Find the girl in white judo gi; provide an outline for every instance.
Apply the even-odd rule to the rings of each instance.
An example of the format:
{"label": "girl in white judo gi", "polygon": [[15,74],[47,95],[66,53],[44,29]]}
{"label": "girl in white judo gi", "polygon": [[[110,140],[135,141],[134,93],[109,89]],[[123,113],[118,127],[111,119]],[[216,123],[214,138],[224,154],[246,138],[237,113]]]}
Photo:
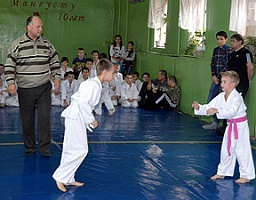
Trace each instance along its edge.
{"label": "girl in white judo gi", "polygon": [[95,128],[98,126],[98,121],[96,121],[92,112],[94,108],[98,103],[100,99],[101,95],[102,85],[101,85],[104,81],[111,82],[114,76],[114,68],[112,64],[109,60],[105,59],[101,59],[97,66],[97,76],[93,78],[81,83],[79,89],[72,97],[71,105],[66,108],[62,113],[61,116],[65,118],[65,129],[62,154],[60,165],[56,170],[53,175],[53,177],[56,182],[58,188],[63,192],[67,191],[65,186],[72,185],[78,186],[82,186],[84,184],[75,180],[75,173],[85,158],[88,152],[87,132],[86,130],[88,126]]}
{"label": "girl in white judo gi", "polygon": [[246,107],[243,100],[242,96],[235,89],[239,82],[239,77],[237,73],[233,71],[222,72],[221,85],[223,92],[214,98],[209,104],[201,105],[197,102],[193,102],[192,106],[196,115],[212,115],[216,114],[219,119],[227,119],[228,125],[225,131],[224,135],[221,149],[220,162],[218,166],[217,174],[211,177],[212,180],[223,179],[227,176],[233,176],[236,162],[236,158],[239,165],[240,178],[234,181],[239,184],[248,183],[255,178],[255,171],[250,142],[250,134],[248,124],[246,117]]}

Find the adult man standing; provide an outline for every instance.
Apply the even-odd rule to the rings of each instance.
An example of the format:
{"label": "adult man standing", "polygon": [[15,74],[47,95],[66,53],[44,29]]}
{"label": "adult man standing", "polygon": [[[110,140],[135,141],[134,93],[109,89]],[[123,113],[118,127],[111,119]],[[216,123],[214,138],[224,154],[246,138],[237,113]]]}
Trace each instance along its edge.
{"label": "adult man standing", "polygon": [[228,66],[229,70],[232,70],[237,72],[239,76],[240,80],[240,82],[236,88],[238,92],[242,93],[243,98],[245,98],[247,92],[252,80],[254,72],[254,68],[253,59],[251,52],[243,46],[244,42],[242,35],[238,34],[235,34],[231,36],[231,46],[234,50],[232,54],[228,63]]}
{"label": "adult man standing", "polygon": [[[41,36],[43,31],[43,26],[41,18],[38,16],[32,16],[27,19],[26,24],[27,32],[22,36],[15,40],[10,47],[6,61],[5,68],[6,81],[8,85],[8,91],[12,96],[18,92],[19,100],[25,150],[25,155],[29,156],[34,154],[37,150],[35,132],[35,114],[37,110],[38,134],[39,151],[42,157],[51,157],[49,149],[51,142],[50,117],[51,103],[51,93],[50,72],[52,73],[56,90],[58,90],[60,86],[60,68],[58,55],[55,49],[49,41]],[[18,84],[16,89],[15,82]]]}

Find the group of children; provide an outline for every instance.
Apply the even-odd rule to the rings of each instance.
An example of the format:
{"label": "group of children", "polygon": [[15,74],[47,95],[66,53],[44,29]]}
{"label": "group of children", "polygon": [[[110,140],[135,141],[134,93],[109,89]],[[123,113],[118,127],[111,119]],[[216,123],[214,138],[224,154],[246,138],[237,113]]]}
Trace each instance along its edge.
{"label": "group of children", "polygon": [[[165,70],[160,70],[157,78],[151,81],[148,72],[142,75],[143,82],[140,81],[138,72],[131,73],[135,52],[133,49],[133,43],[129,42],[129,50],[125,52],[121,42],[121,36],[117,35],[115,39],[115,44],[111,45],[110,50],[111,62],[107,59],[105,55],[101,56],[97,50],[91,52],[92,59],[85,57],[84,49],[78,48],[78,57],[73,60],[72,64],[72,68],[68,68],[68,58],[64,57],[61,60],[61,72],[62,82],[60,91],[56,91],[53,84],[52,95],[52,105],[61,105],[67,107],[61,114],[65,119],[65,130],[62,155],[60,165],[53,174],[53,177],[56,182],[57,186],[62,192],[66,192],[66,186],[72,185],[81,186],[84,184],[75,180],[75,173],[88,153],[87,128],[96,128],[98,123],[93,114],[93,110],[98,115],[102,115],[102,104],[104,103],[110,116],[115,112],[115,106],[119,104],[125,107],[131,107],[135,108],[139,106],[139,102],[152,98],[155,105],[159,104],[163,101],[172,108],[176,108],[179,102],[180,94],[180,89],[174,76],[167,78],[167,74]],[[212,180],[223,179],[227,176],[233,176],[236,162],[237,159],[239,166],[240,178],[235,181],[240,184],[246,183],[255,178],[255,172],[250,142],[250,134],[248,124],[246,117],[246,108],[242,96],[237,92],[236,87],[239,82],[239,75],[233,71],[221,72],[221,88],[223,92],[218,95],[207,104],[201,105],[197,101],[193,102],[192,106],[196,115],[217,115],[217,119],[227,119],[228,125],[222,142],[220,161],[216,175],[211,177]],[[4,66],[0,64],[0,107],[5,106],[8,98],[7,86],[5,84],[3,70]],[[132,60],[124,59],[126,53],[126,57]],[[123,73],[125,73],[125,77],[123,79]]]}

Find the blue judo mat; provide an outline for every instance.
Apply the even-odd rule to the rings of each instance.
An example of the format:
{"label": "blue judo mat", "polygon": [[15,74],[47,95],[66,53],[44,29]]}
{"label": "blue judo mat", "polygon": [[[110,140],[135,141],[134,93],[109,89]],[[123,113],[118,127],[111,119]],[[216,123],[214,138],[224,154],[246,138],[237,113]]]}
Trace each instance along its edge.
{"label": "blue judo mat", "polygon": [[[94,200],[152,200],[207,199],[211,200],[222,199],[252,200],[256,198],[256,180],[252,180],[250,184],[239,185],[234,182],[239,176],[237,167],[233,177],[228,177],[223,180],[211,181],[209,178],[216,173],[218,163],[222,137],[216,135],[215,131],[201,129],[203,123],[198,119],[173,111],[156,110],[152,111],[118,107],[113,116],[107,116],[106,109],[101,116],[96,116],[99,122],[99,127],[92,133],[88,132],[89,148],[89,154],[76,173],[76,179],[85,183],[84,187],[69,187],[67,192],[63,193],[58,190],[51,176],[59,164],[60,160],[64,128],[64,122],[60,115],[63,108],[57,107],[52,107],[51,121],[52,125],[52,135],[53,143],[51,147],[52,157],[43,159],[38,153],[31,157],[25,157],[22,136],[19,108],[6,108],[0,109],[0,168],[1,176],[0,199],[12,200],[16,199],[39,200],[81,200],[85,199]],[[254,162],[256,159],[256,152],[253,148]]]}

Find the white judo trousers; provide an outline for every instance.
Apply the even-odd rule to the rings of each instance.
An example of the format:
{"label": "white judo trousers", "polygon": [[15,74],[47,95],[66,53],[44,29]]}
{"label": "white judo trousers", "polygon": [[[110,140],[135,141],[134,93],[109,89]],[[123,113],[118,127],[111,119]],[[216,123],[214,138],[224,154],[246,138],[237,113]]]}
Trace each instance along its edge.
{"label": "white judo trousers", "polygon": [[[231,125],[229,122],[224,135],[221,149],[220,162],[218,166],[217,174],[223,176],[233,176],[236,162],[237,159],[239,166],[240,178],[243,178],[251,180],[255,178],[255,169],[253,160],[251,147],[250,140],[250,133],[247,120],[244,121],[236,123],[238,131],[238,137],[239,138],[235,139],[234,128],[234,124],[232,124],[231,140],[230,155],[228,153],[228,129]],[[217,118],[220,119],[236,120],[237,119],[246,117],[246,107],[242,97],[235,88],[230,94],[227,100],[225,100],[225,92],[223,92],[218,95],[208,104],[203,105],[199,105],[199,110],[194,110],[196,115],[207,115],[206,112],[209,108],[218,108]]]}
{"label": "white judo trousers", "polygon": [[228,154],[227,148],[228,138],[228,134],[227,132],[230,125],[229,123],[228,127],[227,127],[223,138],[221,150],[220,162],[218,166],[217,174],[223,176],[233,176],[234,174],[235,167],[236,163],[236,159],[238,161],[239,167],[240,178],[243,178],[251,180],[255,178],[255,171],[251,148],[250,141],[249,129],[247,121],[244,122],[239,122],[237,123],[238,131],[238,139],[236,140],[234,136],[234,128],[232,128],[231,140],[230,157]]}
{"label": "white judo trousers", "polygon": [[71,183],[75,181],[75,173],[85,158],[88,152],[88,147],[87,132],[83,120],[81,116],[79,116],[78,119],[74,120],[74,119],[65,118],[65,129],[62,154],[60,165],[56,170],[53,175],[53,178],[58,181],[67,184],[67,183]]}
{"label": "white judo trousers", "polygon": [[65,184],[71,183],[75,181],[75,173],[78,168],[81,164],[85,158],[88,152],[87,130],[86,129],[87,126],[95,121],[94,116],[92,112],[94,108],[98,103],[100,99],[102,87],[99,79],[96,77],[83,82],[82,82],[78,90],[72,97],[71,105],[69,106],[62,112],[61,116],[65,118],[65,129],[61,161],[59,166],[54,173],[53,177],[55,180]]}

